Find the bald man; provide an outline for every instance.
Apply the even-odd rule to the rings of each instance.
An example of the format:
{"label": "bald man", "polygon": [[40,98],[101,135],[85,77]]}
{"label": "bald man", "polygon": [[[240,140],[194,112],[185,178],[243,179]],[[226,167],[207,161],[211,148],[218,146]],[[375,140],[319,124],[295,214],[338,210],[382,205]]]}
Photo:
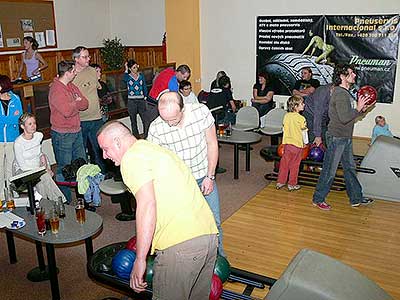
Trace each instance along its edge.
{"label": "bald man", "polygon": [[169,149],[178,155],[186,164],[191,170],[197,182],[199,187],[212,211],[219,231],[218,248],[218,254],[225,256],[222,243],[222,231],[220,213],[220,204],[219,195],[215,179],[215,171],[218,158],[218,144],[214,120],[208,108],[202,104],[185,104],[181,95],[175,92],[168,92],[162,94],[159,99],[159,116],[151,123],[149,129],[148,140]]}
{"label": "bald man", "polygon": [[103,157],[112,160],[116,166],[120,165],[123,181],[135,196],[137,204],[136,215],[136,229],[137,243],[136,258],[130,280],[130,286],[137,292],[144,291],[147,285],[143,280],[146,268],[146,257],[149,251],[156,254],[156,258],[154,262],[153,299],[167,300],[176,299],[208,299],[210,291],[212,275],[217,253],[217,230],[213,216],[190,170],[178,156],[169,150],[144,140],[138,140],[133,136],[128,128],[118,121],[112,121],[105,124],[99,131],[97,135],[99,144],[103,152]]}

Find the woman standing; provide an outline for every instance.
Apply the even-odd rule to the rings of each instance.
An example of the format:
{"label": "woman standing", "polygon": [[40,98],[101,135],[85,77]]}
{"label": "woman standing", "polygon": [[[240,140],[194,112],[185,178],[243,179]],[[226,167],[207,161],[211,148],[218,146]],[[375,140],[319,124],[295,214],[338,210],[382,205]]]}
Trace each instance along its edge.
{"label": "woman standing", "polygon": [[135,60],[131,59],[125,63],[125,71],[123,79],[127,85],[128,95],[128,112],[130,117],[131,123],[132,133],[136,138],[140,138],[137,122],[138,113],[143,123],[144,137],[147,137],[148,129],[150,124],[147,122],[145,114],[146,114],[146,106],[145,97],[147,97],[147,88],[145,80],[143,74],[139,72],[139,66]]}
{"label": "woman standing", "polygon": [[37,51],[38,47],[38,42],[33,38],[29,36],[23,38],[23,42],[25,50],[22,54],[22,62],[19,69],[18,78],[20,78],[23,70],[25,64],[26,66],[26,73],[27,77],[30,82],[34,82],[42,80],[41,71],[48,67],[47,62],[43,58]]}
{"label": "woman standing", "polygon": [[12,84],[9,77],[5,75],[0,75],[0,127],[0,142],[14,142],[17,137],[18,137],[19,133],[18,119],[22,113],[22,107],[20,99],[17,95],[12,92]]}
{"label": "woman standing", "polygon": [[251,100],[253,108],[254,106],[258,111],[260,117],[266,115],[269,111],[273,109],[275,105],[273,101],[274,91],[272,84],[268,81],[268,75],[265,73],[260,73],[258,76],[258,83],[254,84],[253,89],[253,97]]}

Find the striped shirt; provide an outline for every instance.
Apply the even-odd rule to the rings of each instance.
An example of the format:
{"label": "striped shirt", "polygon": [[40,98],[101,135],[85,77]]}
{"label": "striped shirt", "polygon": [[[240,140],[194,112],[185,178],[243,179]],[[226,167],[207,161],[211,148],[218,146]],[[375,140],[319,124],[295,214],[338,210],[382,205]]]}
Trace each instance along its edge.
{"label": "striped shirt", "polygon": [[177,154],[191,169],[193,176],[197,179],[203,178],[207,175],[208,167],[207,147],[206,138],[206,130],[214,125],[214,120],[208,108],[202,104],[187,104],[184,108],[184,117],[182,127],[174,126],[170,127],[160,116],[151,123],[147,139],[152,142],[167,148]]}

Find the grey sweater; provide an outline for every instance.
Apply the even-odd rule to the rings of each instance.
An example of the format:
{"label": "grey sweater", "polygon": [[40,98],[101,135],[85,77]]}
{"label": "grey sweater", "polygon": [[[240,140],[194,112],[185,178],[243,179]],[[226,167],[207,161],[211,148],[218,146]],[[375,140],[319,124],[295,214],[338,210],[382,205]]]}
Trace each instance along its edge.
{"label": "grey sweater", "polygon": [[358,111],[352,108],[352,104],[353,98],[347,89],[337,86],[333,90],[329,105],[329,115],[330,121],[328,125],[328,133],[334,137],[338,137],[351,138],[353,134],[354,125],[356,118],[362,115]]}

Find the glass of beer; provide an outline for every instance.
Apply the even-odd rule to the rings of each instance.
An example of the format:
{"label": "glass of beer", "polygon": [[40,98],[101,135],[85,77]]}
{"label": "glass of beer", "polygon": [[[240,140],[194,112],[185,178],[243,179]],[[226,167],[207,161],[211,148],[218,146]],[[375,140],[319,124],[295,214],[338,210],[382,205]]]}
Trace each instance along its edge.
{"label": "glass of beer", "polygon": [[218,132],[219,136],[224,136],[225,134],[225,124],[221,123],[219,124],[218,125]]}
{"label": "glass of beer", "polygon": [[38,230],[38,234],[42,236],[45,235],[46,231],[45,212],[44,208],[42,207],[38,207],[40,208],[36,208],[35,211],[36,222]]}
{"label": "glass of beer", "polygon": [[5,192],[6,206],[8,210],[12,210],[15,209],[15,203],[14,201],[12,192],[10,190],[6,189]]}
{"label": "glass of beer", "polygon": [[53,210],[50,217],[50,224],[51,230],[53,234],[57,234],[59,231],[59,222],[60,224],[59,216],[56,209],[53,209]]}
{"label": "glass of beer", "polygon": [[84,200],[82,199],[78,199],[77,201],[77,205],[75,207],[76,214],[76,218],[78,222],[78,223],[83,224],[85,221],[85,213]]}

